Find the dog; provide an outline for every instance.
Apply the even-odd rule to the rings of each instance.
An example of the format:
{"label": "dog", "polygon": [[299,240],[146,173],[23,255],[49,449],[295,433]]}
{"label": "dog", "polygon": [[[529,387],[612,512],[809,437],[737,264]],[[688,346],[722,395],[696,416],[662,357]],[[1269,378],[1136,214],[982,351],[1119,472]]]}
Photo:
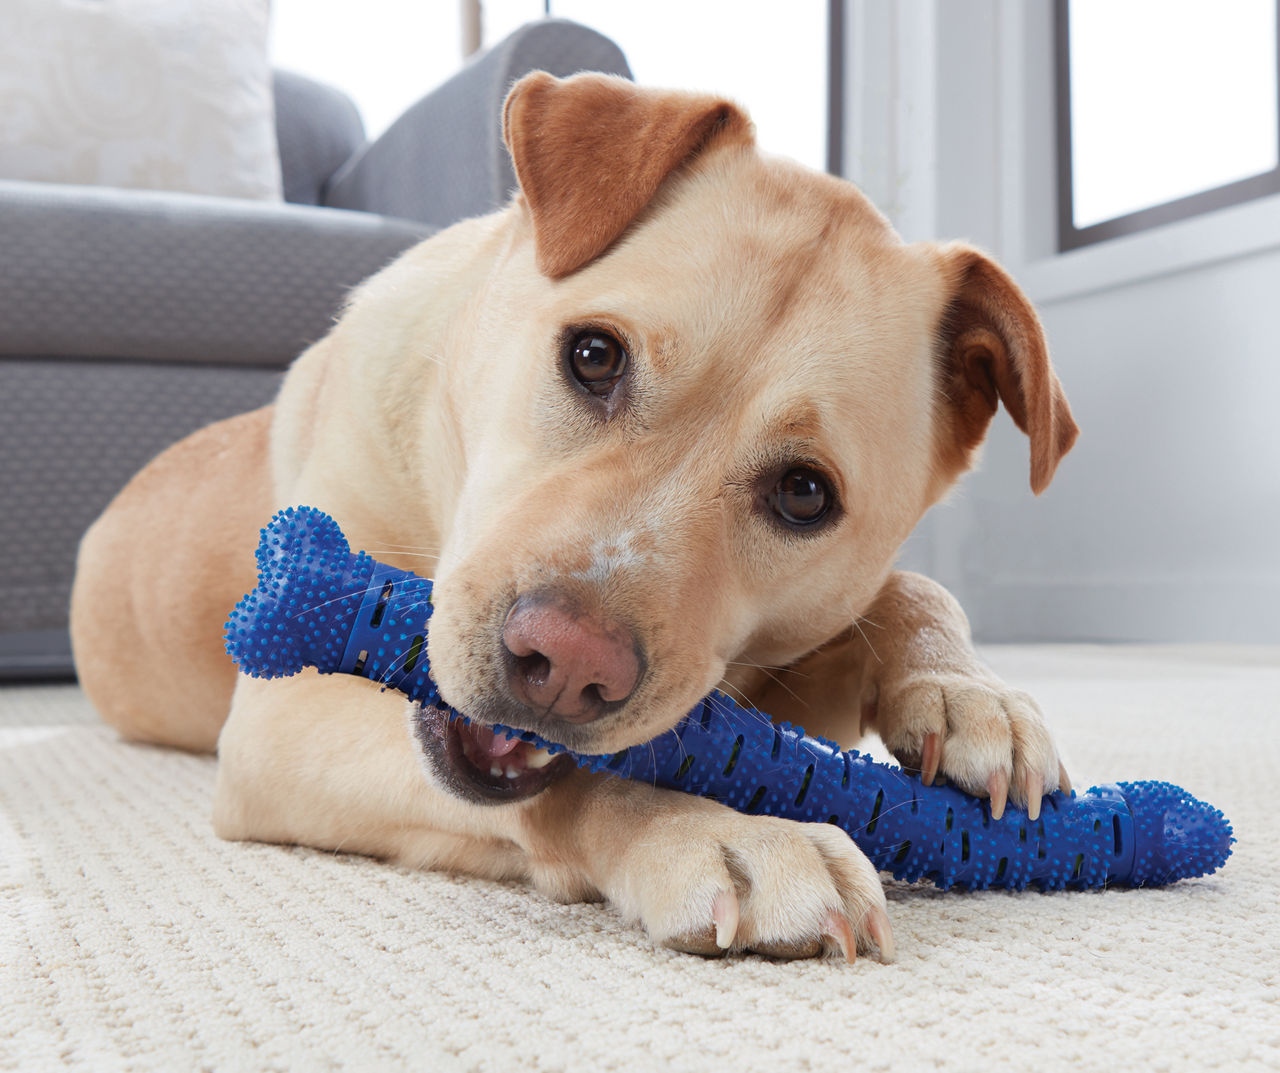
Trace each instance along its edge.
{"label": "dog", "polygon": [[[589,754],[615,752],[666,731],[714,686],[848,747],[873,730],[906,768],[988,798],[997,817],[1011,801],[1037,815],[1042,795],[1069,782],[1037,703],[998,678],[975,657],[964,612],[936,582],[893,569],[897,551],[923,514],[970,468],[1000,401],[1030,440],[1030,487],[1040,494],[1078,434],[1034,309],[1002,268],[969,244],[905,243],[852,184],[759,152],[748,116],[724,98],[648,89],[595,73],[560,80],[536,71],[512,87],[502,119],[519,186],[506,208],[437,233],[360,286],[331,331],[294,362],[273,405],[209,426],[162,453],[126,486],[82,539],[70,612],[79,680],[104,719],[128,738],[218,754],[213,821],[220,837],[343,849],[419,867],[528,883],[554,900],[606,899],[662,945],[706,955],[743,950],[780,958],[895,953],[883,890],[872,864],[836,827],[740,814],[712,801],[586,771],[487,729],[500,721]],[[257,531],[278,507],[306,503],[333,514],[357,548],[436,579],[428,655],[444,699],[478,721],[469,727],[347,677],[240,678],[222,648],[223,623],[238,597],[253,587]]]}

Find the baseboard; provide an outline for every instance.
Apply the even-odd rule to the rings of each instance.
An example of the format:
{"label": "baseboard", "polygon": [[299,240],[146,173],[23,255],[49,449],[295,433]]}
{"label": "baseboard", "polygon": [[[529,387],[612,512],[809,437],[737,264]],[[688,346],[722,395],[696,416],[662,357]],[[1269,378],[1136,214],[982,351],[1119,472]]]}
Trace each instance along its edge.
{"label": "baseboard", "polygon": [[0,634],[0,680],[30,679],[35,680],[62,680],[75,678],[75,673],[69,635],[65,628],[18,633]]}
{"label": "baseboard", "polygon": [[975,637],[985,642],[1142,642],[1159,643],[1218,642],[1256,644],[1280,644],[1280,578],[1226,578],[1201,578],[1069,580],[1011,579],[972,581],[957,594],[970,618]]}

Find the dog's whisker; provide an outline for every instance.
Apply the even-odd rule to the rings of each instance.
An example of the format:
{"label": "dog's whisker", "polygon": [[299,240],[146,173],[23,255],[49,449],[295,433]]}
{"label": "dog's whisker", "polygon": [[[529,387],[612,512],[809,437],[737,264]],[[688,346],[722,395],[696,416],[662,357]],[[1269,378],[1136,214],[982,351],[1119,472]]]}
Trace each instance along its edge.
{"label": "dog's whisker", "polygon": [[305,606],[287,617],[294,618],[313,612],[346,600],[364,596],[380,586],[368,585],[343,593],[339,594],[327,600]]}
{"label": "dog's whisker", "polygon": [[379,550],[388,550],[403,554],[412,554],[439,558],[438,551],[427,550],[428,546],[420,545],[397,544],[386,542],[371,542],[366,550],[370,551]]}
{"label": "dog's whisker", "polygon": [[[756,719],[761,725],[771,727],[773,723],[766,713],[761,712],[758,708],[744,692],[728,683],[721,684],[728,689],[733,689],[741,699],[740,704],[740,709],[747,717]],[[712,712],[727,724],[732,721],[728,713],[718,710],[713,703]]]}
{"label": "dog's whisker", "polygon": [[743,696],[748,709],[761,724],[767,726],[772,726],[773,722],[771,716],[766,712],[761,710],[758,704],[744,693]]}
{"label": "dog's whisker", "polygon": [[796,701],[805,709],[809,709],[811,705],[801,697],[768,668],[762,667],[760,669],[776,684],[787,692]]}
{"label": "dog's whisker", "polygon": [[[289,615],[290,619],[316,611],[345,600],[363,596],[375,590],[380,591],[387,583],[383,581],[377,584],[368,585],[334,596],[327,600],[308,605]],[[412,611],[427,605],[427,599],[419,599],[407,604],[401,605],[402,611]]]}
{"label": "dog's whisker", "polygon": [[881,628],[867,620],[855,616],[852,621],[853,628],[856,629],[861,636],[872,656],[876,659],[877,663],[883,662],[876,652],[870,639],[861,624],[864,621],[875,628]]}
{"label": "dog's whisker", "polygon": [[[747,664],[735,664],[741,666],[750,666],[763,672],[777,685],[784,690],[803,707],[807,709],[811,707],[809,703],[802,698],[792,689],[778,678],[770,668],[761,665]],[[755,708],[757,706],[751,703],[749,707]],[[738,688],[739,693],[743,692]]]}
{"label": "dog's whisker", "polygon": [[730,660],[725,662],[730,666],[745,667],[770,672],[784,673],[804,678],[811,678],[810,674],[800,670],[794,666],[766,665],[751,662]]}
{"label": "dog's whisker", "polygon": [[425,560],[429,563],[435,563],[439,561],[440,556],[435,554],[424,552],[398,551],[379,551],[379,555],[385,555],[388,559],[392,556],[398,559],[421,559]]}
{"label": "dog's whisker", "polygon": [[656,751],[652,739],[642,744],[639,748],[647,748],[650,753],[650,769],[653,773],[651,782],[646,780],[645,784],[652,786],[653,789],[658,789],[658,765]]}
{"label": "dog's whisker", "polygon": [[747,695],[742,689],[727,681],[722,681],[720,685],[721,689],[728,693],[744,707],[750,710],[755,710],[755,706],[750,700]]}
{"label": "dog's whisker", "polygon": [[389,661],[387,666],[382,671],[376,679],[370,679],[381,685],[386,686],[390,682],[391,676],[397,672],[402,664],[407,661],[408,653],[402,653]]}
{"label": "dog's whisker", "polygon": [[881,810],[879,815],[883,817],[888,815],[895,811],[905,808],[910,808],[912,802],[908,801],[904,801]]}
{"label": "dog's whisker", "polygon": [[749,667],[755,669],[762,669],[783,670],[783,667],[776,665],[765,665],[749,661],[744,661],[726,660],[726,665],[731,666]]}
{"label": "dog's whisker", "polygon": [[[384,684],[388,682],[392,674],[400,670],[407,662],[413,652],[412,646],[397,657],[391,660],[377,680]],[[398,609],[402,614],[411,613],[427,605],[427,601],[423,598],[411,602]],[[420,658],[421,646],[418,650]]]}

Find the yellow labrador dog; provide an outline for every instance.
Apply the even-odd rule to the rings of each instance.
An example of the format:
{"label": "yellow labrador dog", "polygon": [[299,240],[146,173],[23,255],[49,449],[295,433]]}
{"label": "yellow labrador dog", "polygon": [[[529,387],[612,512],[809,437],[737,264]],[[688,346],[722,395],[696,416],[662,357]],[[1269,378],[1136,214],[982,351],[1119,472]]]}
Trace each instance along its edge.
{"label": "yellow labrador dog", "polygon": [[1077,433],[1033,309],[1002,269],[968,245],[904,244],[852,185],[758,153],[749,119],[731,103],[708,96],[652,91],[596,74],[560,80],[536,72],[516,84],[505,105],[505,131],[521,190],[503,211],[460,223],[416,247],[358,289],[336,327],[292,365],[275,405],[206,428],[160,455],[123,490],[83,539],[71,624],[81,683],[105,719],[129,738],[219,753],[214,820],[220,836],[356,851],[422,867],[528,882],[553,899],[607,899],[662,944],[701,953],[743,949],[786,958],[894,949],[879,877],[852,841],[834,827],[738,814],[712,801],[589,773],[483,728],[454,725],[360,679],[309,675],[271,682],[238,677],[222,649],[222,625],[236,599],[253,586],[257,531],[279,506],[307,503],[334,514],[356,547],[437,580],[428,655],[445,699],[480,720],[528,728],[579,751],[607,754],[663,733],[719,682],[759,707],[850,746],[873,729],[906,766],[1033,811],[1066,777],[1038,707],[976,660],[962,611],[940,586],[892,567],[911,528],[970,465],[1000,400],[1030,439],[1032,489],[1041,492]]}

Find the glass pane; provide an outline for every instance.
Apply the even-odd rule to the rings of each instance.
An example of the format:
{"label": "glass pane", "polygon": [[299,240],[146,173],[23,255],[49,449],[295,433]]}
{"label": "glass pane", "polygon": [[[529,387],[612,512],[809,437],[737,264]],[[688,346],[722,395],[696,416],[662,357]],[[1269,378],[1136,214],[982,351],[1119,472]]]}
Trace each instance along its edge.
{"label": "glass pane", "polygon": [[481,0],[483,43],[484,47],[488,48],[497,43],[524,24],[543,18],[545,11],[544,0]]}
{"label": "glass pane", "polygon": [[1276,0],[1239,0],[1211,4],[1198,0],[1071,0],[1069,7],[1073,220],[1078,229],[1272,170],[1278,164]]}
{"label": "glass pane", "polygon": [[727,5],[720,0],[551,0],[551,14],[586,24],[611,37],[624,52],[638,82],[648,86],[708,91],[727,95],[745,107],[756,124],[759,143],[768,152],[791,157],[819,170],[824,170],[826,153],[827,3],[823,0],[800,0],[784,5]]}
{"label": "glass pane", "polygon": [[405,4],[402,0],[366,0],[356,5],[347,0],[272,0],[272,64],[341,88],[354,99],[370,138],[377,137],[412,103],[454,73],[462,64],[460,10],[458,3]]}

